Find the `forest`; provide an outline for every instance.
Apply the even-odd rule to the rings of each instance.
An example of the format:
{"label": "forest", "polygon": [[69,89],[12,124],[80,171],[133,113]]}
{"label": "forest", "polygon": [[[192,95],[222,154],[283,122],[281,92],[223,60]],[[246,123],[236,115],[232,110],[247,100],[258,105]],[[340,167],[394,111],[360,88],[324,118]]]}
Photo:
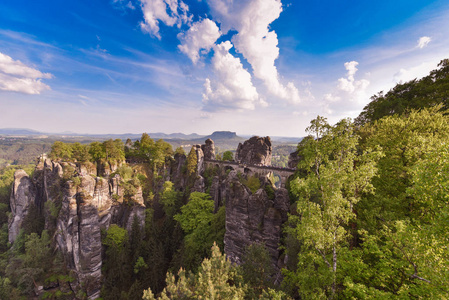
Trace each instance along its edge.
{"label": "forest", "polygon": [[[388,92],[375,95],[355,120],[345,119],[331,125],[323,115],[315,118],[307,129],[308,135],[297,146],[299,161],[296,171],[287,184],[290,205],[288,218],[282,227],[280,249],[282,265],[274,263],[264,243],[255,243],[246,247],[240,264],[231,263],[224,252],[224,237],[226,229],[226,203],[215,204],[211,195],[214,176],[227,177],[214,168],[206,168],[203,173],[205,192],[198,192],[195,185],[198,174],[198,157],[193,147],[189,152],[180,147],[176,149],[162,139],[154,140],[146,133],[136,141],[109,140],[87,144],[54,142],[48,154],[49,159],[62,165],[62,177],[57,183],[56,200],[31,205],[13,244],[8,237],[8,220],[11,216],[11,187],[16,169],[24,169],[31,179],[41,176],[35,165],[11,165],[0,168],[0,299],[89,299],[89,279],[76,290],[71,283],[76,280],[64,257],[56,248],[57,220],[63,209],[64,188],[83,185],[76,168],[82,166],[97,177],[109,179],[119,176],[122,194],[112,201],[129,208],[138,205],[137,195],[142,195],[144,214],[142,222],[135,216],[129,226],[114,224],[101,229],[101,299],[424,299],[445,299],[449,297],[449,105],[449,59],[445,59],[426,77],[397,85]],[[251,195],[261,189],[269,196],[276,188],[263,178],[239,176]],[[167,176],[178,167],[179,176]],[[233,160],[231,151],[223,159]]]}

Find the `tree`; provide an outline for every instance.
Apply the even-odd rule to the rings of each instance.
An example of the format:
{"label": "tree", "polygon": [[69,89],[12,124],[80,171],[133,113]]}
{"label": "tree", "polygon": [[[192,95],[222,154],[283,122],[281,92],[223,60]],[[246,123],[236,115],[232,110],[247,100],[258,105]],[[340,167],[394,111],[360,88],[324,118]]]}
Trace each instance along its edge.
{"label": "tree", "polygon": [[105,153],[105,157],[107,161],[112,162],[116,162],[125,160],[124,145],[122,141],[123,140],[118,139],[114,140],[110,139],[104,142],[103,141],[103,146]]}
{"label": "tree", "polygon": [[[244,299],[246,287],[235,283],[239,281],[235,279],[236,273],[224,254],[221,254],[220,249],[215,245],[211,248],[212,254],[210,259],[204,259],[196,275],[188,274],[182,269],[178,272],[177,281],[174,275],[168,272],[166,281],[167,285],[158,299]],[[150,288],[144,291],[143,299],[147,300],[156,299]]]}
{"label": "tree", "polygon": [[72,150],[70,146],[60,141],[55,141],[51,148],[50,157],[50,158],[54,160],[59,159],[68,160],[72,158]]}
{"label": "tree", "polygon": [[197,171],[197,160],[198,160],[195,148],[193,147],[192,147],[187,158],[186,165],[187,163],[187,173],[189,176],[195,174]]}
{"label": "tree", "polygon": [[[325,118],[317,117],[307,129],[316,139],[308,139],[300,154],[303,158],[300,163],[299,167],[308,171],[306,178],[298,178],[291,183],[293,193],[297,196],[297,208],[298,216],[291,215],[290,221],[294,229],[290,231],[303,245],[299,254],[298,268],[294,274],[290,273],[300,288],[300,293],[304,298],[315,294],[332,298],[336,296],[337,288],[341,282],[337,282],[338,276],[338,257],[343,248],[348,247],[348,225],[355,219],[354,206],[360,199],[363,194],[372,192],[371,178],[376,174],[375,161],[381,156],[380,152],[369,149],[358,155],[357,148],[359,137],[355,134],[353,125],[349,119],[343,119],[334,126],[330,126]],[[310,277],[311,273],[316,273],[312,281]]]}
{"label": "tree", "polygon": [[209,239],[211,236],[211,223],[213,219],[214,203],[208,194],[197,192],[190,193],[189,201],[187,204],[181,207],[181,212],[173,217],[173,218],[180,223],[182,229],[185,233],[185,249],[183,256],[184,266],[190,270],[194,269],[208,253],[208,251],[214,241]]}
{"label": "tree", "polygon": [[76,143],[75,143],[71,146],[72,152],[72,158],[79,162],[86,162],[90,160],[91,158],[89,151],[89,147],[87,145],[83,145],[78,142]]}
{"label": "tree", "polygon": [[449,141],[449,118],[440,106],[425,108],[419,111],[411,110],[408,114],[389,116],[365,125],[359,130],[363,138],[361,149],[375,145],[381,146],[385,155],[377,163],[378,175],[371,180],[376,192],[362,197],[356,205],[359,248],[346,252],[346,261],[353,262],[345,267],[345,298],[358,298],[362,295],[374,298],[448,298],[447,280],[449,253],[443,244],[448,240],[447,230],[443,228],[447,222],[447,199],[444,198],[447,191],[447,153],[445,148]]}
{"label": "tree", "polygon": [[235,158],[233,158],[233,153],[230,151],[226,151],[223,154],[223,156],[222,160],[225,161],[231,161]]}
{"label": "tree", "polygon": [[170,218],[174,215],[176,211],[180,207],[177,204],[180,194],[174,189],[173,184],[171,181],[166,181],[163,185],[162,193],[161,195],[160,202],[163,206],[163,209],[166,215]]}
{"label": "tree", "polygon": [[264,291],[273,286],[272,277],[274,274],[274,269],[272,265],[272,260],[268,251],[263,244],[253,244],[245,248],[245,252],[243,258],[242,257],[243,262],[241,268],[243,272],[243,278],[245,282],[251,287],[248,292],[252,299],[258,298]]}
{"label": "tree", "polygon": [[98,142],[94,142],[89,145],[89,155],[90,153],[92,160],[98,162],[102,159],[105,159],[106,157],[106,153],[102,143]]}

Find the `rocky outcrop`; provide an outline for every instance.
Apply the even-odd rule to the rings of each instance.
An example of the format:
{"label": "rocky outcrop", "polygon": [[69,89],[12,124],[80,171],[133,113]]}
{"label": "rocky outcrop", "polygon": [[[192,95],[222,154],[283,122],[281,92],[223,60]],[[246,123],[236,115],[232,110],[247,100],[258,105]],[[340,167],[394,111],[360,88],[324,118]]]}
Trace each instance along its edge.
{"label": "rocky outcrop", "polygon": [[201,145],[197,144],[199,145],[194,145],[193,148],[196,152],[197,158],[197,175],[202,175],[205,169],[204,158],[204,154]]}
{"label": "rocky outcrop", "polygon": [[301,159],[300,155],[299,157],[299,152],[297,149],[297,151],[290,153],[288,160],[288,167],[294,169],[298,166],[298,164]]}
{"label": "rocky outcrop", "polygon": [[35,203],[36,195],[36,189],[30,178],[24,170],[17,170],[14,174],[14,179],[10,199],[11,215],[9,219],[8,228],[8,233],[9,235],[8,239],[10,243],[14,243],[19,233],[23,221],[27,215],[29,210],[30,206]]}
{"label": "rocky outcrop", "polygon": [[278,266],[278,262],[280,255],[279,247],[281,238],[281,230],[282,224],[286,221],[289,205],[288,192],[284,189],[278,189],[274,194],[274,198],[270,199],[264,189],[260,189],[253,193],[240,181],[235,171],[231,171],[225,183],[225,193],[221,196],[225,196],[226,214],[226,231],[224,241],[226,254],[232,262],[240,264],[246,247],[252,244],[256,243],[265,245],[272,259],[273,265]]}
{"label": "rocky outcrop", "polygon": [[272,147],[270,137],[261,137],[255,136],[247,140],[243,144],[239,143],[235,156],[235,160],[240,163],[250,165],[261,165],[270,166],[272,157]]}
{"label": "rocky outcrop", "polygon": [[186,185],[186,177],[183,171],[185,171],[185,166],[186,160],[187,158],[185,154],[177,153],[174,156],[174,161],[171,165],[170,172],[170,179],[174,184],[174,185],[177,190],[184,191],[184,189]]}
{"label": "rocky outcrop", "polygon": [[215,146],[213,140],[209,138],[209,139],[206,140],[204,145],[201,145],[201,149],[202,149],[204,155],[204,159],[208,160],[212,160],[215,159]]}
{"label": "rocky outcrop", "polygon": [[11,204],[12,212],[9,227],[9,242],[14,242],[31,204],[35,203],[41,210],[45,218],[45,227],[54,236],[57,248],[63,256],[67,267],[75,276],[76,280],[70,283],[72,289],[76,292],[82,288],[87,294],[88,299],[95,299],[99,297],[101,286],[102,248],[101,237],[101,230],[106,229],[113,223],[117,224],[131,232],[132,222],[137,218],[140,226],[144,228],[145,208],[141,187],[137,187],[136,192],[124,203],[124,192],[119,174],[107,179],[95,176],[96,170],[94,165],[54,162],[42,156],[32,179],[22,170],[16,171],[11,196]]}

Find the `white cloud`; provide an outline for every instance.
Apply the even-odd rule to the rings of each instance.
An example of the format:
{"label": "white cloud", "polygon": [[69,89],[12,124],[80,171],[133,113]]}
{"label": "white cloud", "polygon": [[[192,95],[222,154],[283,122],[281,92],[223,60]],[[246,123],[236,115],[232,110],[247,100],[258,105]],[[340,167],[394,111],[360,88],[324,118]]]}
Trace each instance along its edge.
{"label": "white cloud", "polygon": [[178,37],[181,43],[178,47],[180,51],[187,55],[191,59],[194,64],[196,64],[200,56],[200,50],[204,48],[206,53],[210,51],[214,44],[221,34],[218,27],[214,22],[209,19],[202,19],[204,20],[195,23],[189,28],[187,32],[179,34]]}
{"label": "white cloud", "polygon": [[364,79],[356,81],[354,78],[354,76],[358,69],[357,68],[358,62],[354,61],[350,61],[352,62],[346,62],[344,65],[347,71],[347,78],[340,78],[338,81],[338,86],[336,87],[342,91],[352,94],[352,93],[365,90],[369,84],[369,81]]}
{"label": "white cloud", "polygon": [[39,94],[45,90],[50,90],[49,86],[41,82],[41,79],[48,79],[52,78],[52,75],[48,73],[43,73],[36,69],[27,66],[18,60],[13,60],[11,57],[0,52],[0,90],[17,92],[29,94]]}
{"label": "white cloud", "polygon": [[419,38],[417,47],[421,49],[425,47],[430,43],[431,39],[431,38],[427,36],[424,36]]}
{"label": "white cloud", "polygon": [[335,113],[348,114],[348,112],[358,108],[362,101],[367,97],[366,90],[370,83],[371,82],[365,79],[358,80],[354,79],[357,72],[358,61],[351,61],[344,64],[346,71],[347,69],[346,77],[339,78],[336,88],[331,92],[323,95],[323,104],[322,108],[323,112],[330,115]]}
{"label": "white cloud", "polygon": [[275,62],[279,55],[277,34],[273,31],[269,31],[269,25],[280,16],[282,9],[282,5],[280,0],[259,0],[241,1],[209,0],[209,3],[215,16],[221,23],[221,28],[224,33],[233,28],[239,32],[232,39],[237,51],[242,54],[251,65],[253,69],[254,76],[262,80],[267,87],[269,92],[282,99],[295,104],[300,102],[299,91],[291,81],[286,85],[282,84],[280,78]]}
{"label": "white cloud", "polygon": [[144,15],[144,21],[140,23],[141,29],[146,32],[160,39],[161,37],[159,31],[159,21],[163,22],[166,26],[173,26],[176,24],[179,28],[181,24],[190,22],[192,17],[188,15],[188,6],[181,0],[140,0],[141,2],[142,11]]}
{"label": "white cloud", "polygon": [[216,78],[211,81],[208,77],[204,85],[205,91],[203,94],[203,102],[205,105],[204,109],[207,111],[213,111],[221,109],[228,110],[253,110],[256,105],[266,106],[266,104],[260,97],[256,89],[253,85],[251,79],[251,74],[243,68],[239,58],[233,56],[228,52],[232,47],[231,42],[226,41],[214,47],[214,55],[212,59],[212,64]]}

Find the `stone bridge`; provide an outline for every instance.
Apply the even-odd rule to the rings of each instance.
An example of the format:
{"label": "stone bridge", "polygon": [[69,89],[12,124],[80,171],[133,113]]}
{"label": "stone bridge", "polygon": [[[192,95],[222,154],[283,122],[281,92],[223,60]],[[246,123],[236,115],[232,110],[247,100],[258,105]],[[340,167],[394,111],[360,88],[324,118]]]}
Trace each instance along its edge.
{"label": "stone bridge", "polygon": [[271,166],[259,165],[247,165],[233,161],[208,160],[205,158],[204,163],[206,167],[218,167],[225,170],[230,169],[234,170],[243,174],[256,174],[260,176],[266,176],[271,174],[276,175],[280,177],[280,187],[284,187],[289,177],[295,173],[296,169],[275,167]]}

